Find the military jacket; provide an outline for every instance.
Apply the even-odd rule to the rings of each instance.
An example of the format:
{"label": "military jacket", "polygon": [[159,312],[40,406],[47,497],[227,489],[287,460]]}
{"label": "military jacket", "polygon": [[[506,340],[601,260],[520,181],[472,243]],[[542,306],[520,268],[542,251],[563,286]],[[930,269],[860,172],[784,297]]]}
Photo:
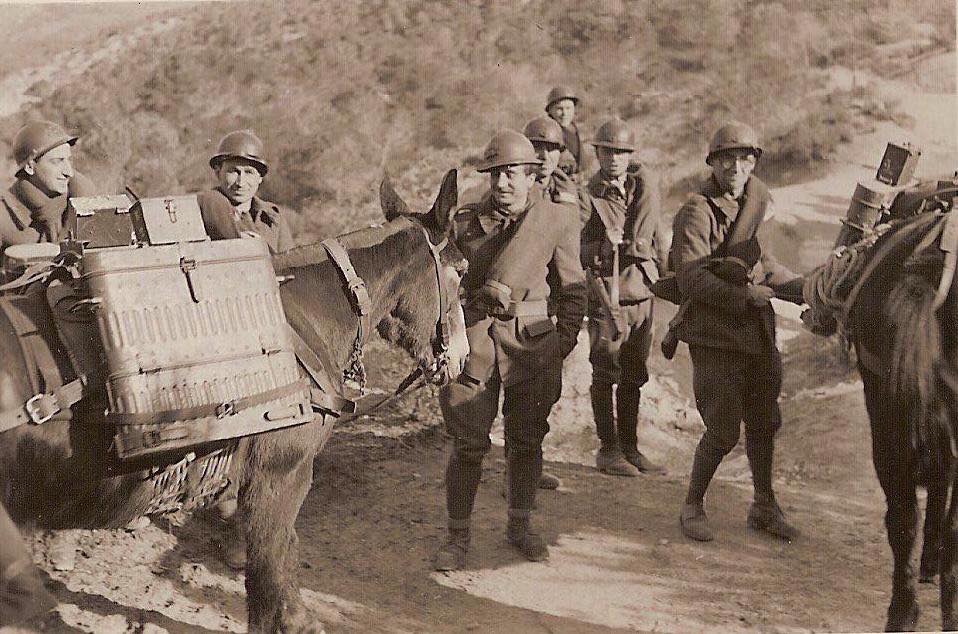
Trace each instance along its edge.
{"label": "military jacket", "polygon": [[541,196],[552,203],[577,205],[578,197],[577,188],[571,177],[561,170],[557,169],[544,181],[536,181],[535,191]]}
{"label": "military jacket", "polygon": [[[495,210],[491,195],[487,192],[479,203],[465,206],[456,213],[453,239],[470,264],[461,286],[470,352],[464,372],[469,376],[484,383],[497,368],[504,384],[509,385],[533,378],[538,372],[558,370],[562,358],[574,347],[586,306],[584,275],[580,265],[576,215],[572,206],[555,204],[538,196],[532,196],[524,212],[511,219]],[[549,317],[546,307],[551,292],[546,277],[551,271],[556,280],[555,319]]]}
{"label": "military jacket", "polygon": [[560,157],[559,164],[559,168],[578,182],[583,170],[583,166],[582,145],[577,124],[573,121],[569,126],[562,128],[565,146]]}
{"label": "military jacket", "polygon": [[579,207],[581,226],[581,255],[584,268],[592,269],[609,284],[613,274],[613,247],[609,234],[622,234],[619,249],[619,272],[622,304],[636,303],[652,298],[650,285],[658,280],[660,271],[666,270],[668,255],[668,236],[661,214],[661,198],[657,182],[650,170],[641,166],[626,175],[622,189],[610,184],[599,171],[579,191]]}
{"label": "military jacket", "polygon": [[65,238],[68,232],[76,229],[76,218],[68,212],[68,198],[96,195],[94,184],[85,176],[76,171],[70,181],[68,194],[49,197],[26,179],[17,179],[7,190],[0,193],[0,254],[10,245],[44,242],[57,242]]}
{"label": "military jacket", "polygon": [[[670,259],[680,291],[690,304],[677,332],[678,337],[689,344],[735,350],[748,353],[761,353],[775,346],[775,316],[770,304],[758,309],[749,303],[745,286],[732,283],[715,274],[707,265],[713,256],[736,255],[724,252],[723,244],[745,201],[746,195],[737,200],[724,193],[714,179],[709,179],[697,194],[692,194],[675,217]],[[743,246],[744,258],[752,268],[749,274],[752,283],[767,285],[774,289],[784,289],[801,279],[763,251],[757,236]],[[771,197],[766,187],[757,180],[745,189],[760,197],[766,208],[771,205]],[[766,221],[771,214],[766,210]]]}
{"label": "military jacket", "polygon": [[214,240],[238,238],[242,232],[253,232],[264,238],[268,245],[271,254],[283,253],[291,249],[294,245],[290,229],[286,218],[288,211],[275,204],[256,197],[252,198],[250,212],[238,213],[225,195],[215,189],[197,194],[203,219],[208,235]]}

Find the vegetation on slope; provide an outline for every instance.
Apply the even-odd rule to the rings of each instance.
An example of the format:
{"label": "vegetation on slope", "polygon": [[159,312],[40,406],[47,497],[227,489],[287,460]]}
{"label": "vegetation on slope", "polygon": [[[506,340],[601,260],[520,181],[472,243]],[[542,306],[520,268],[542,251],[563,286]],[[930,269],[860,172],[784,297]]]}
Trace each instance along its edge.
{"label": "vegetation on slope", "polygon": [[255,129],[267,142],[273,167],[266,183],[266,195],[299,211],[294,227],[301,241],[359,226],[377,219],[376,187],[384,169],[400,177],[400,188],[418,204],[425,204],[446,168],[470,163],[496,127],[519,127],[542,111],[544,96],[555,83],[569,83],[582,93],[581,118],[587,137],[603,117],[615,114],[629,121],[640,135],[644,158],[678,179],[699,163],[709,132],[730,116],[753,123],[769,142],[769,165],[778,169],[824,158],[852,126],[846,107],[851,96],[828,92],[823,71],[833,64],[860,65],[891,38],[929,33],[922,21],[937,25],[933,43],[954,44],[954,5],[946,0],[919,0],[899,9],[894,1],[878,7],[872,2],[712,0],[583,3],[530,0],[503,3],[380,0],[367,2],[290,0],[283,3],[212,3],[190,9],[180,26],[125,53],[120,59],[97,63],[75,81],[49,89],[37,107],[0,121],[0,139],[7,140],[26,118],[41,116],[61,121],[83,133],[84,163],[107,188],[129,185],[144,195],[188,191],[209,186],[208,157],[221,134],[241,126]]}

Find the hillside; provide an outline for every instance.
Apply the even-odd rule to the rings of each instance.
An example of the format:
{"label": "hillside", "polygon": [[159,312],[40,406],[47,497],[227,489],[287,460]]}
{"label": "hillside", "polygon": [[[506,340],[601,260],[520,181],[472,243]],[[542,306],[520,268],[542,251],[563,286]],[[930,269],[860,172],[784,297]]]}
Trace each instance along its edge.
{"label": "hillside", "polygon": [[[301,241],[359,226],[378,217],[374,191],[384,168],[400,177],[400,188],[416,202],[426,202],[445,168],[471,163],[492,131],[499,126],[519,127],[541,111],[544,95],[553,83],[571,83],[584,95],[580,116],[587,137],[602,118],[614,113],[628,120],[640,135],[645,160],[662,169],[668,183],[680,181],[700,168],[704,140],[717,123],[732,116],[754,123],[768,140],[767,176],[788,180],[821,163],[840,140],[849,138],[858,120],[848,106],[854,100],[870,102],[866,116],[895,117],[895,104],[875,97],[865,86],[854,91],[829,88],[824,71],[836,64],[858,66],[877,57],[878,47],[921,35],[926,46],[954,43],[954,6],[946,0],[926,0],[877,8],[866,2],[763,2],[690,0],[671,4],[611,2],[595,6],[534,0],[513,3],[397,1],[316,3],[293,0],[282,3],[206,4],[176,11],[178,23],[160,33],[145,32],[138,40],[64,81],[46,81],[32,88],[39,101],[0,121],[0,146],[27,117],[41,116],[62,121],[83,133],[83,165],[106,187],[117,191],[127,184],[147,195],[203,188],[210,182],[206,160],[220,135],[237,127],[253,127],[266,139],[274,166],[266,185],[268,195],[300,212],[294,227]],[[70,59],[81,63],[94,49],[79,47]],[[114,21],[134,6],[119,5]]]}

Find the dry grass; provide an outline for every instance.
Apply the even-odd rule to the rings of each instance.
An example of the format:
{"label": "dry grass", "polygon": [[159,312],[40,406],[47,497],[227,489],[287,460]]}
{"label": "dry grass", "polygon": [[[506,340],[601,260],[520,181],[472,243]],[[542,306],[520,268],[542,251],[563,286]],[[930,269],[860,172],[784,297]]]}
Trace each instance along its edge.
{"label": "dry grass", "polygon": [[379,0],[372,2],[290,0],[284,3],[206,4],[190,9],[179,27],[115,59],[99,62],[77,80],[61,86],[40,86],[42,106],[0,121],[0,138],[7,140],[26,117],[38,115],[60,120],[82,132],[86,164],[104,185],[116,189],[128,184],[145,195],[194,190],[210,183],[206,160],[220,134],[239,127],[254,127],[267,142],[274,165],[266,184],[266,195],[299,211],[294,227],[301,241],[341,231],[378,219],[375,190],[384,169],[398,177],[400,189],[417,206],[427,203],[446,168],[467,163],[497,126],[519,127],[542,111],[544,95],[554,83],[571,83],[582,93],[581,115],[586,135],[612,113],[628,120],[640,135],[645,160],[667,172],[666,181],[683,178],[700,160],[709,132],[731,116],[754,123],[771,143],[773,161],[791,169],[826,159],[836,142],[848,134],[841,103],[827,93],[820,68],[855,53],[865,55],[888,38],[887,30],[873,26],[906,16],[910,25],[936,8],[936,24],[949,10],[946,3],[923,0],[908,12],[870,7],[868,11],[848,12],[849,3],[686,0],[681,3],[557,3],[545,0],[504,3]]}

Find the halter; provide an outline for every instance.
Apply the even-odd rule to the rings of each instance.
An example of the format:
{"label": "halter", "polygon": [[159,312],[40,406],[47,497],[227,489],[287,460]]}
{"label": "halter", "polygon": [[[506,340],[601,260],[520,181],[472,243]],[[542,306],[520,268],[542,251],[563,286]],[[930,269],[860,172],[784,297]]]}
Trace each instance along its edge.
{"label": "halter", "polygon": [[[347,250],[337,237],[321,242],[331,260],[342,274],[351,305],[359,320],[348,361],[343,373],[343,380],[357,383],[361,392],[365,393],[367,375],[363,363],[363,343],[367,335],[371,331],[370,316],[372,305],[365,282],[356,272],[350,260]],[[367,413],[407,390],[421,376],[425,382],[441,383],[444,379],[450,338],[449,305],[446,286],[443,280],[440,253],[448,243],[448,237],[437,245],[432,243],[425,227],[403,216],[389,224],[405,224],[417,226],[422,232],[433,259],[439,296],[439,315],[436,323],[433,344],[433,362],[427,366],[421,363],[402,381],[394,393],[361,413]]]}

